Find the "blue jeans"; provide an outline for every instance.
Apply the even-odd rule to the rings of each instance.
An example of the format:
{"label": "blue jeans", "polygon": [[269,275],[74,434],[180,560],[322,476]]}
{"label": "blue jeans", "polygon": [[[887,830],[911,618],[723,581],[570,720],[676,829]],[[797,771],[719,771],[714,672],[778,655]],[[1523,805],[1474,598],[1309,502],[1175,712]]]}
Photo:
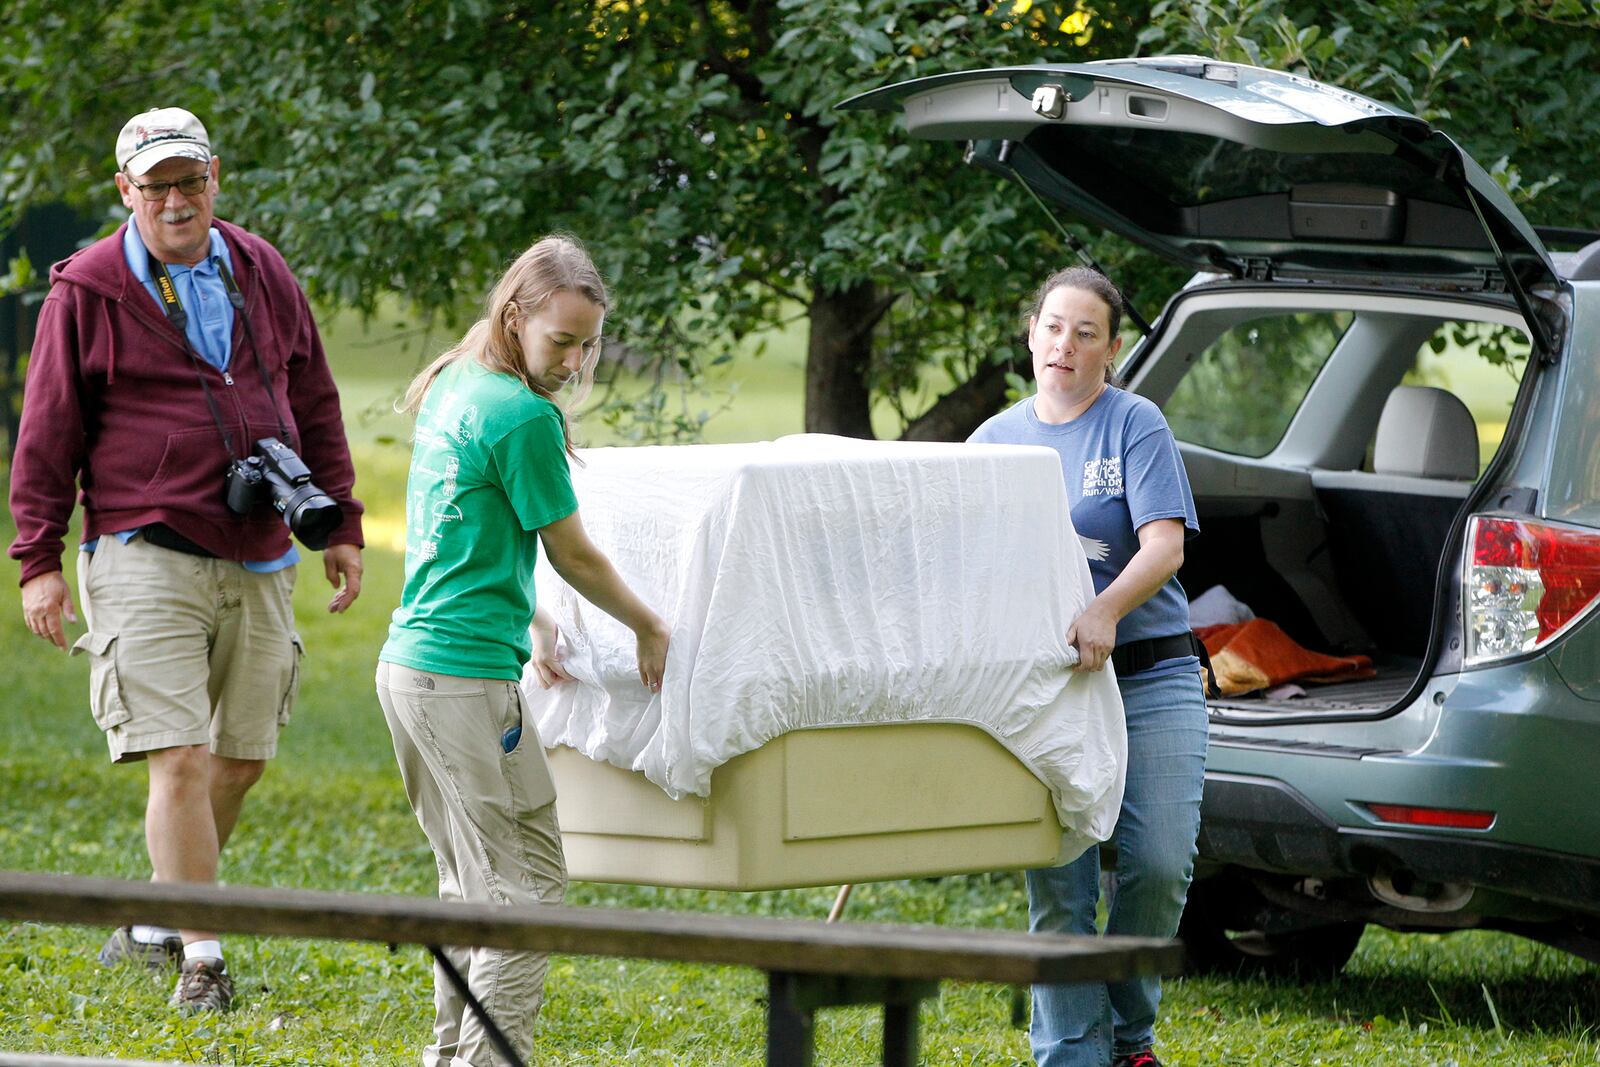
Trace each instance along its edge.
{"label": "blue jeans", "polygon": [[[1176,934],[1194,865],[1207,740],[1207,715],[1202,686],[1196,673],[1119,681],[1128,735],[1128,766],[1124,796],[1113,838],[1118,862],[1108,890],[1107,934],[1170,938]],[[1152,1047],[1161,989],[1159,977],[1121,981],[1034,986],[1030,1040],[1038,1067],[1106,1067],[1115,1057]],[[1093,935],[1100,889],[1100,850],[1093,848],[1068,865],[1026,872],[1031,931]]]}

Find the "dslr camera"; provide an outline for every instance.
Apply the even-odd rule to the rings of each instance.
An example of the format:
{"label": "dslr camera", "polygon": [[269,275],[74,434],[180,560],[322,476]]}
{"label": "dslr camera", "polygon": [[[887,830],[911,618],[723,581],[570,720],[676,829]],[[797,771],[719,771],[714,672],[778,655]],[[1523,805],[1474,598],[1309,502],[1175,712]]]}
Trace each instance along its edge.
{"label": "dslr camera", "polygon": [[342,521],[342,512],[336,503],[312,482],[309,469],[294,451],[274,436],[256,440],[254,454],[230,463],[225,476],[226,503],[230,510],[242,516],[265,494],[297,538],[308,548],[319,551],[325,548],[329,537]]}

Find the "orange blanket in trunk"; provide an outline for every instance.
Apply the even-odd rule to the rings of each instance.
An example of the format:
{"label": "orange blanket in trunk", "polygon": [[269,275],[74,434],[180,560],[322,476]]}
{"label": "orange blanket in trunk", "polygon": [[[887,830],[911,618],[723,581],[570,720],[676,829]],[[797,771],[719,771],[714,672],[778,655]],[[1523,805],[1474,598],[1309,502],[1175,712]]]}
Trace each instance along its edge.
{"label": "orange blanket in trunk", "polygon": [[1217,686],[1224,695],[1235,695],[1273,687],[1293,681],[1332,682],[1376,676],[1370,658],[1365,656],[1330,656],[1313,652],[1297,644],[1272,621],[1257,618],[1242,623],[1203,627],[1196,630],[1211,660]]}

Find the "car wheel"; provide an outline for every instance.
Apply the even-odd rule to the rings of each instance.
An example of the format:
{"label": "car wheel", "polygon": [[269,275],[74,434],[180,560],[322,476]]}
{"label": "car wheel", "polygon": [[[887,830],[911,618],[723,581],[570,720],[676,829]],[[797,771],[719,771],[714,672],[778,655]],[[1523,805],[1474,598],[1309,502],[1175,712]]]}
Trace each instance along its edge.
{"label": "car wheel", "polygon": [[1187,973],[1269,978],[1309,983],[1327,981],[1337,976],[1351,957],[1364,931],[1364,923],[1344,921],[1323,923],[1268,903],[1248,881],[1234,876],[1222,875],[1192,883],[1178,935],[1185,946]]}

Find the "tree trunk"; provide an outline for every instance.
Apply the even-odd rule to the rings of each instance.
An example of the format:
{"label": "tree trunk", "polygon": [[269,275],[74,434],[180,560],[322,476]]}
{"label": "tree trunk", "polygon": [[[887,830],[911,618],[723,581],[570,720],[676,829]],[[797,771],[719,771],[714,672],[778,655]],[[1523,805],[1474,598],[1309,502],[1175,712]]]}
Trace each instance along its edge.
{"label": "tree trunk", "polygon": [[809,332],[805,380],[804,430],[868,439],[874,438],[870,420],[870,399],[867,377],[872,349],[872,326],[881,315],[880,304],[871,283],[861,283],[839,290],[815,292],[808,308]]}
{"label": "tree trunk", "polygon": [[940,398],[930,409],[907,425],[900,439],[919,441],[963,441],[986,419],[998,411],[1004,402],[1007,387],[1006,374],[1013,367],[1003,364],[986,364],[971,378]]}

